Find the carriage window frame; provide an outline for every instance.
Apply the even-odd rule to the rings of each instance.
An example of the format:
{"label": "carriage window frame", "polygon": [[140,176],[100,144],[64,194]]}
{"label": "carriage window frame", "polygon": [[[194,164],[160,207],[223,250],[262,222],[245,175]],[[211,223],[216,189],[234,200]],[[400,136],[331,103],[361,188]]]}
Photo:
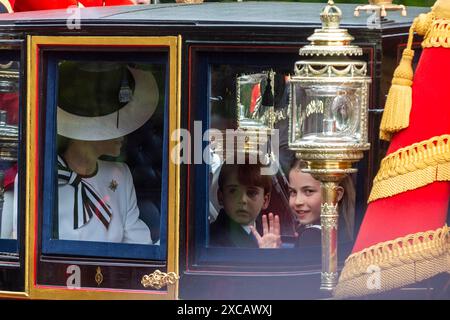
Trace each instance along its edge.
{"label": "carriage window frame", "polygon": [[[42,254],[47,256],[58,255],[97,258],[128,259],[163,261],[167,260],[168,240],[167,236],[168,194],[168,188],[169,106],[170,57],[168,49],[141,52],[135,51],[121,51],[116,49],[112,51],[67,52],[59,51],[47,52],[44,57],[45,61],[43,74],[46,80],[45,119],[45,140],[43,164],[44,168],[43,191],[42,226]],[[57,86],[58,82],[57,73],[57,65],[59,61],[65,60],[78,61],[93,60],[104,61],[108,59],[112,61],[119,61],[113,57],[122,58],[124,62],[135,62],[153,64],[160,64],[165,72],[164,94],[165,93],[163,109],[164,116],[163,121],[163,145],[161,189],[160,222],[160,239],[159,245],[151,244],[135,244],[52,239],[53,216],[57,211],[57,199],[56,140],[56,132],[57,128],[56,115]]]}
{"label": "carriage window frame", "polygon": [[17,196],[15,205],[17,209],[16,215],[17,213],[16,239],[0,238],[0,261],[6,259],[18,259],[21,251],[21,243],[20,239],[23,237],[22,218],[22,200],[23,194],[22,190],[23,182],[23,177],[25,173],[24,166],[22,166],[23,160],[22,154],[23,142],[23,108],[21,108],[23,97],[22,91],[23,89],[23,79],[21,53],[20,49],[5,49],[0,51],[0,59],[10,61],[14,61],[19,63],[18,74],[19,75],[17,92],[18,94],[18,132],[17,155]]}
{"label": "carriage window frame", "polygon": [[[204,163],[200,165],[190,166],[196,189],[191,198],[194,202],[193,211],[194,219],[189,221],[194,227],[195,236],[187,238],[194,248],[189,265],[192,270],[214,270],[221,269],[236,272],[253,270],[262,272],[278,270],[288,271],[320,270],[321,260],[321,245],[302,248],[284,248],[272,249],[221,247],[213,247],[208,245],[209,239],[209,194],[210,188],[209,174],[210,166]],[[250,61],[253,67],[257,67],[263,70],[288,69],[293,71],[295,61],[299,60],[298,51],[301,44],[286,46],[277,46],[221,45],[219,51],[216,46],[190,44],[191,65],[189,79],[190,89],[194,92],[190,102],[190,113],[194,115],[194,120],[202,121],[202,133],[210,129],[211,111],[209,102],[211,95],[211,71],[214,65],[225,65],[248,66]],[[350,253],[355,240],[351,241],[339,242],[339,256],[341,260]],[[284,54],[284,58],[291,55],[294,60],[287,62],[279,56]],[[205,140],[202,145],[202,151],[210,143]],[[362,174],[357,174],[357,184],[361,179]],[[358,218],[358,211],[355,211],[355,224]],[[359,198],[357,193],[355,206]],[[188,182],[192,185],[192,180]]]}

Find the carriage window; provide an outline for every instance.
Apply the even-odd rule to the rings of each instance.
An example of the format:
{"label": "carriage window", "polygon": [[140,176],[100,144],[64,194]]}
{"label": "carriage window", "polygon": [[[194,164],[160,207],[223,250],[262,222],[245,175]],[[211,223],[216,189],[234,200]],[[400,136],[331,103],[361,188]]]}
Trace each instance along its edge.
{"label": "carriage window", "polygon": [[54,207],[44,213],[44,231],[43,253],[61,253],[94,256],[98,257],[164,259],[166,239],[164,224],[165,216],[166,174],[163,169],[166,151],[166,136],[164,128],[166,111],[166,54],[155,54],[155,61],[145,61],[137,55],[136,60],[111,59],[80,59],[54,58],[49,74],[53,71],[57,79],[52,96],[47,102],[55,110],[56,126],[53,138],[52,162],[47,160],[53,166],[55,175],[52,186],[55,191]]}
{"label": "carriage window", "polygon": [[[209,216],[210,226],[209,246],[243,247],[272,247],[291,246],[295,230],[295,215],[289,208],[287,172],[283,168],[287,169],[293,158],[293,153],[284,147],[281,153],[270,148],[272,129],[283,130],[287,124],[288,87],[289,70],[227,65],[214,65],[211,69],[211,90],[210,95],[211,128],[219,130],[222,134],[219,138],[215,137],[211,155],[210,196],[211,203]],[[274,233],[279,233],[285,243],[274,237]],[[265,238],[263,231],[266,225],[269,234]],[[217,81],[222,76],[226,76],[225,81]]]}
{"label": "carriage window", "polygon": [[[195,198],[197,262],[201,266],[218,265],[247,268],[251,266],[262,270],[280,267],[301,268],[307,265],[320,267],[321,255],[321,227],[320,223],[321,197],[320,182],[302,171],[306,163],[295,158],[295,153],[288,147],[288,111],[290,100],[290,78],[294,64],[298,59],[298,49],[278,50],[276,54],[261,51],[212,53],[201,51],[196,57],[198,74],[193,78],[197,83],[193,104],[197,109],[198,118],[207,119],[203,128],[209,132],[209,140],[204,137],[207,158],[204,166],[195,168],[195,179],[206,181],[204,189],[196,183]],[[339,226],[339,249],[342,256],[351,249],[353,238],[355,204],[354,177],[350,176],[341,185],[341,212]],[[206,193],[209,198],[206,206],[201,195]]]}
{"label": "carriage window", "polygon": [[8,255],[8,253],[17,252],[18,226],[18,159],[19,93],[19,62],[0,56],[0,161],[0,252]]}
{"label": "carriage window", "polygon": [[[303,161],[296,159],[293,151],[289,150],[287,143],[287,110],[289,102],[289,70],[281,68],[271,69],[242,67],[230,65],[214,65],[211,69],[210,99],[211,127],[225,133],[218,138],[214,136],[211,155],[210,196],[211,203],[209,217],[210,225],[209,246],[217,246],[251,248],[298,248],[321,245],[321,227],[320,223],[321,201],[321,191],[320,182],[310,175],[301,171],[307,165]],[[348,241],[353,237],[354,211],[355,203],[354,178],[349,176],[341,184],[340,192],[341,226],[340,240]],[[235,137],[226,133],[226,129],[236,129]],[[278,130],[277,141],[272,141],[274,130]],[[217,81],[222,75],[226,75],[226,81]],[[230,138],[235,140],[229,143]]]}

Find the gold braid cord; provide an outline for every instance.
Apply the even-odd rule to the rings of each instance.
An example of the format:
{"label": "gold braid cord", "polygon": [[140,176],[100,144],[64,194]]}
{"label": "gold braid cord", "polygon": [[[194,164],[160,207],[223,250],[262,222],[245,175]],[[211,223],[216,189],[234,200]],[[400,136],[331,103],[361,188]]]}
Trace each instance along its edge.
{"label": "gold braid cord", "polygon": [[431,27],[428,31],[422,44],[422,48],[430,48],[437,47],[450,48],[450,19],[437,19],[432,22]]}
{"label": "gold braid cord", "polygon": [[402,148],[387,156],[382,160],[380,168],[374,180],[372,190],[368,202],[395,195],[409,190],[413,190],[427,185],[436,181],[450,181],[450,135],[442,135]]}
{"label": "gold braid cord", "polygon": [[337,286],[334,293],[336,298],[346,298],[379,293],[401,287],[430,278],[435,275],[445,272],[450,272],[450,244],[449,229],[446,225],[436,230],[411,234],[391,241],[383,242],[353,254],[347,258]]}

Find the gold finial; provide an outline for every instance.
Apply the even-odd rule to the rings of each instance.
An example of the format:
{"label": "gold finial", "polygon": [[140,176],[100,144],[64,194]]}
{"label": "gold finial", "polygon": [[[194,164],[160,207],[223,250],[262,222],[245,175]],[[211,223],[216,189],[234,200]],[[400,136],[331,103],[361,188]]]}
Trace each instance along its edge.
{"label": "gold finial", "polygon": [[330,0],[329,0],[327,5],[323,10],[320,16],[322,23],[323,29],[339,29],[341,18],[342,20],[342,12],[334,3],[334,1]]}
{"label": "gold finial", "polygon": [[334,4],[334,1],[330,0],[320,14],[320,18],[322,22],[322,29],[316,29],[313,35],[308,38],[311,44],[303,47],[300,51],[300,56],[312,56],[316,55],[321,56],[326,56],[341,55],[345,56],[358,55],[362,55],[362,49],[356,46],[351,45],[351,41],[355,39],[348,33],[347,29],[341,29],[340,25],[342,18],[342,12],[340,8]]}

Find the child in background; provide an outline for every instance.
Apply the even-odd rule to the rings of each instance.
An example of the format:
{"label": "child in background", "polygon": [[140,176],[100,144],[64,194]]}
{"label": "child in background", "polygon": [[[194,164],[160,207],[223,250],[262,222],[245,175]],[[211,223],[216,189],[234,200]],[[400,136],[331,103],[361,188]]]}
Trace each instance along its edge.
{"label": "child in background", "polygon": [[[296,159],[292,164],[289,171],[289,207],[297,219],[295,247],[321,246],[321,223],[320,219],[322,198],[320,181],[316,180],[311,174],[300,171],[307,167],[306,162],[301,160]],[[341,183],[338,188],[339,216],[339,241],[353,240],[354,209],[355,193],[353,183],[350,176],[347,176]],[[280,237],[279,222],[276,218],[272,220],[269,214],[269,224],[263,232],[263,237]],[[262,215],[263,222],[267,220],[266,215]],[[254,230],[255,237],[258,238],[259,234]],[[281,242],[278,242],[276,247],[281,247]]]}
{"label": "child in background", "polygon": [[[297,229],[298,237],[296,246],[301,247],[321,244],[321,226],[320,219],[322,199],[320,181],[316,180],[311,174],[302,172],[301,169],[306,168],[306,162],[297,159],[293,163],[289,172],[289,203],[290,207],[296,214],[299,224]],[[347,176],[338,187],[339,217],[344,220],[345,234],[340,235],[340,240],[344,236],[352,240],[353,236],[354,206],[354,199],[355,193],[353,184],[350,176]]]}

